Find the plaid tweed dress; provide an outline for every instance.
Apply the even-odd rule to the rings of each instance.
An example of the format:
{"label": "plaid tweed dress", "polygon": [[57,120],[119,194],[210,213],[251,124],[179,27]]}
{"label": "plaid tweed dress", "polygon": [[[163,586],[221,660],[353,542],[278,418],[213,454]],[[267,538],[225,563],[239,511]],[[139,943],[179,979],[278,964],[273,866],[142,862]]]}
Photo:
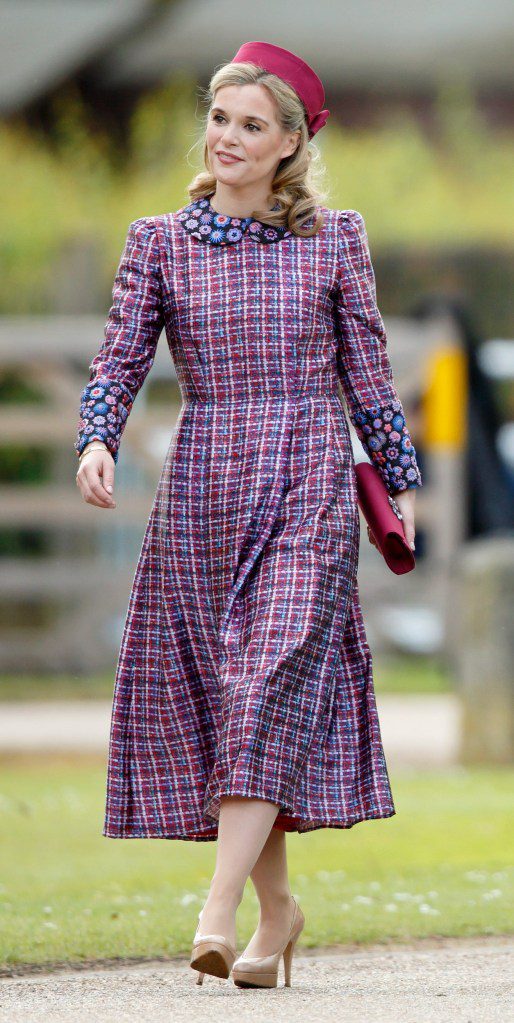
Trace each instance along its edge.
{"label": "plaid tweed dress", "polygon": [[222,794],[271,800],[279,806],[275,827],[302,833],[321,828],[348,828],[365,819],[390,817],[395,813],[375,702],[371,657],[356,586],[360,529],[351,436],[340,393],[364,449],[382,475],[390,493],[422,485],[415,452],[393,381],[363,218],[358,212],[320,207],[325,220],[317,236],[302,239],[284,227],[218,214],[210,203],[213,193],[174,212],[133,220],[117,272],[104,338],[82,394],[76,452],[96,437],[104,441],[117,462],[121,435],[135,398],[150,368],[163,327],[175,367],[183,402],[163,466],[135,572],[116,671],[109,749],[104,836],[215,841]]}

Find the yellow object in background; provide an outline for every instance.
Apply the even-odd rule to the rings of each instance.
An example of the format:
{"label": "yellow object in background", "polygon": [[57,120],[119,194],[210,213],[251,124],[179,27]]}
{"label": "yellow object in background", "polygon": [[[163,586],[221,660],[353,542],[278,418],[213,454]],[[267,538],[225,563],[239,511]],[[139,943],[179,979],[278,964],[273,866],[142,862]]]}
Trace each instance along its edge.
{"label": "yellow object in background", "polygon": [[466,443],[467,433],[467,412],[468,390],[467,359],[463,349],[452,345],[436,349],[428,363],[428,382],[423,401],[424,423],[425,427],[423,441],[427,449],[437,448],[446,450],[461,451]]}

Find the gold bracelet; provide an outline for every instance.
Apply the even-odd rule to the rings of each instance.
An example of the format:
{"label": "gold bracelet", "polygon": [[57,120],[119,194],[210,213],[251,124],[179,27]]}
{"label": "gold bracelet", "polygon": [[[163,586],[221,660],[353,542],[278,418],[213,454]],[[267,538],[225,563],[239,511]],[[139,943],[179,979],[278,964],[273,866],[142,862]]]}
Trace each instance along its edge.
{"label": "gold bracelet", "polygon": [[92,446],[83,451],[79,457],[79,465],[82,460],[86,455],[95,450],[104,451],[108,451],[107,445],[103,445],[101,442],[95,446],[92,443]]}

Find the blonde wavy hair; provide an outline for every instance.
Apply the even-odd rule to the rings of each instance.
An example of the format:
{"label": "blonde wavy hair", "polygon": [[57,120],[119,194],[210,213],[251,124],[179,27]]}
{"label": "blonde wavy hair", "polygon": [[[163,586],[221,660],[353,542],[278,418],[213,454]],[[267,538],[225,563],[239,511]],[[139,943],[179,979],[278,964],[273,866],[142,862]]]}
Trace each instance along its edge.
{"label": "blonde wavy hair", "polygon": [[[324,221],[323,214],[317,207],[324,204],[328,195],[323,186],[325,168],[320,162],[319,150],[310,146],[305,107],[293,88],[281,78],[250,62],[225,64],[214,73],[203,95],[209,106],[203,125],[203,131],[199,142],[203,144],[203,157],[206,170],[199,172],[188,186],[188,191],[191,201],[206,197],[215,192],[217,179],[210,169],[206,136],[208,121],[217,91],[222,87],[231,85],[260,84],[266,88],[275,101],[276,119],[285,133],[300,132],[299,142],[295,152],[280,161],[273,180],[270,199],[279,204],[277,210],[257,209],[250,212],[253,218],[275,226],[286,226],[293,233],[301,237],[312,237],[321,230]],[[314,221],[310,226],[304,227],[304,222],[314,216]]]}

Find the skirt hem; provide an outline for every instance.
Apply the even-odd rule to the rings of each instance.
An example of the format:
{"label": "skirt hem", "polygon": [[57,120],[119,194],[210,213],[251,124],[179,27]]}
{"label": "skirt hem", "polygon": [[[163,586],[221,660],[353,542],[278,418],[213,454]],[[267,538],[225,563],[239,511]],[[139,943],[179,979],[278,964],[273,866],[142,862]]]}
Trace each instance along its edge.
{"label": "skirt hem", "polygon": [[[366,813],[353,818],[339,819],[331,818],[327,819],[321,818],[312,819],[297,827],[285,827],[281,830],[302,834],[325,828],[334,829],[350,829],[356,824],[367,820],[386,819],[396,815],[396,808],[392,808],[374,813]],[[101,836],[113,839],[152,839],[198,841],[216,841],[218,836],[218,828],[211,832],[199,834],[179,832],[151,831],[144,833],[104,828]]]}

